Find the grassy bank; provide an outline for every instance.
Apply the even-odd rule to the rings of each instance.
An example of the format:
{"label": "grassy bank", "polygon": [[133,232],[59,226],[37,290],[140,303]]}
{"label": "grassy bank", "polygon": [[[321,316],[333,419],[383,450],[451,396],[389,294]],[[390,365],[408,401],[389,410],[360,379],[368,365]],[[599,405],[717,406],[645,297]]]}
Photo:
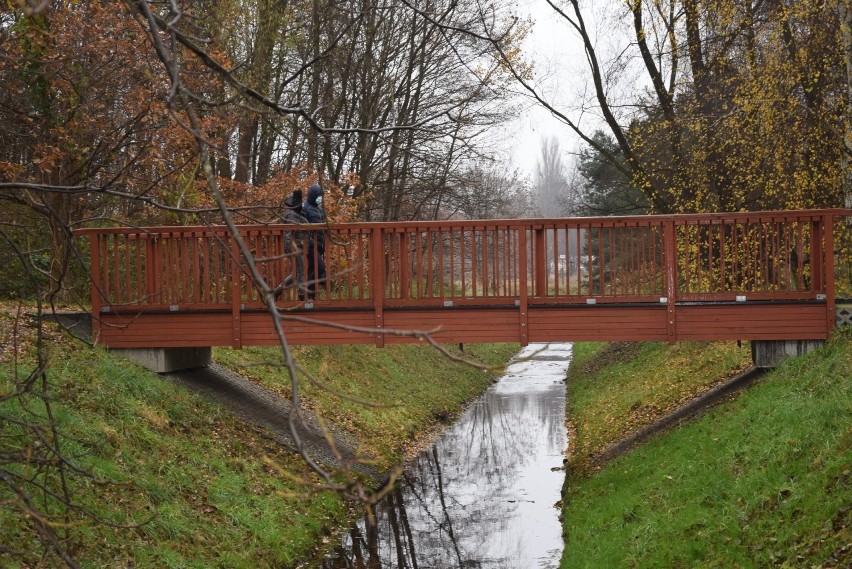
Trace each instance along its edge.
{"label": "grassy bank", "polygon": [[[481,393],[494,377],[494,373],[486,373],[464,365],[450,363],[444,355],[431,347],[418,345],[396,346],[380,349],[370,346],[306,346],[293,348],[294,356],[305,370],[300,377],[300,393],[307,408],[358,435],[369,453],[376,457],[385,468],[400,462],[408,450],[417,444],[419,438],[433,427],[447,423],[460,409],[460,405]],[[253,347],[240,350],[219,349],[214,352],[216,360],[269,389],[286,397],[291,396],[290,379],[286,368],[269,364],[280,352],[279,348]],[[502,344],[465,345],[463,353],[457,346],[446,346],[453,355],[492,366],[503,366],[518,349],[518,345]]]}
{"label": "grassy bank", "polygon": [[[849,505],[852,500],[852,337],[848,331],[822,350],[787,363],[729,402],[722,404],[697,421],[657,437],[592,474],[582,469],[565,481],[563,518],[566,543],[562,567],[848,567],[852,561]],[[636,360],[614,366],[600,365],[591,354],[600,347],[586,348],[586,367],[591,371],[578,381],[581,396],[570,403],[578,433],[606,431],[592,414],[602,406],[621,409],[622,390],[631,391],[635,384],[665,383],[658,368],[648,364],[672,349],[664,346],[644,347]],[[587,450],[605,439],[586,436]],[[616,422],[624,423],[629,413],[616,413]],[[619,372],[628,385],[618,387]]]}
{"label": "grassy bank", "polygon": [[751,365],[749,343],[739,346],[734,342],[703,343],[697,342],[683,342],[671,346],[657,343],[621,343],[615,344],[581,343],[575,345],[569,380],[569,420],[572,426],[571,459],[574,470],[581,473],[593,467],[595,457],[606,445],[651,423]]}
{"label": "grassy bank", "polygon": [[[61,566],[56,556],[40,562],[42,549],[24,512],[28,507],[55,516],[49,520],[65,544],[85,567],[293,567],[347,519],[347,508],[335,494],[314,491],[300,479],[313,480],[300,459],[282,451],[262,433],[236,419],[226,411],[156,375],[99,349],[91,350],[57,332],[49,332],[50,366],[46,375],[52,394],[51,412],[61,434],[60,449],[81,472],[46,467],[26,458],[41,456],[33,426],[47,423],[45,406],[35,394],[43,385],[38,381],[31,391],[15,394],[16,379],[25,376],[32,367],[33,332],[7,311],[0,312],[0,448],[8,458],[12,451],[23,449],[21,460],[3,460],[2,469],[38,499],[28,505],[12,493],[10,484],[0,482],[0,567]],[[368,433],[369,443],[387,463],[401,455],[416,433],[453,414],[491,380],[489,375],[433,355],[420,346],[377,349],[314,348],[299,352],[300,363],[318,377],[329,377],[370,394],[382,394],[386,402],[406,401],[406,414],[397,408],[373,409],[363,418],[358,405],[334,404],[334,399],[307,389],[303,395],[311,408],[334,410],[329,415],[355,430],[375,419],[376,423]],[[469,349],[467,355],[493,365],[505,363],[515,347]],[[48,498],[26,478],[61,496],[65,484],[74,506],[66,509],[56,498]],[[296,476],[281,477],[263,461],[267,456]],[[234,361],[245,356],[235,352],[218,354]],[[402,418],[380,419],[386,413]]]}

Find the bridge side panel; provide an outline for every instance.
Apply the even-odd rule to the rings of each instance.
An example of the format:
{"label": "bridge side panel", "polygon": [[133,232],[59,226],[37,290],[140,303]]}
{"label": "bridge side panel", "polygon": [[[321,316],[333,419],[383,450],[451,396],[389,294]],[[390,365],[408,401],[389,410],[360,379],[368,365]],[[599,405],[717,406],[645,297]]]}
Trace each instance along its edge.
{"label": "bridge side panel", "polygon": [[630,307],[599,305],[584,305],[586,306],[551,308],[529,307],[529,338],[531,342],[564,341],[643,341],[666,340],[667,336],[666,306]]}
{"label": "bridge side panel", "polygon": [[231,345],[231,333],[232,317],[229,311],[217,313],[168,313],[131,315],[101,314],[98,343],[113,348],[166,348],[222,346]]}
{"label": "bridge side panel", "polygon": [[[518,309],[501,309],[497,308],[481,309],[468,309],[408,310],[385,310],[385,329],[428,331],[433,332],[433,337],[437,342],[456,343],[493,343],[520,342]],[[386,333],[385,341],[389,343],[404,343],[417,340],[410,337],[401,337]]]}
{"label": "bridge side panel", "polygon": [[[372,329],[375,325],[375,314],[371,311],[296,311],[285,314],[282,323],[288,342],[293,345],[354,344],[375,343],[374,335],[344,328],[349,327]],[[241,334],[243,345],[277,345],[279,340],[274,328],[271,316],[266,312],[243,312]],[[317,322],[296,321],[291,318],[301,318]],[[334,325],[324,325],[323,321]]]}
{"label": "bridge side panel", "polygon": [[771,303],[751,305],[743,304],[679,306],[677,310],[677,331],[679,340],[722,340],[729,339],[752,340],[823,340],[827,337],[824,317],[826,309],[824,304]]}

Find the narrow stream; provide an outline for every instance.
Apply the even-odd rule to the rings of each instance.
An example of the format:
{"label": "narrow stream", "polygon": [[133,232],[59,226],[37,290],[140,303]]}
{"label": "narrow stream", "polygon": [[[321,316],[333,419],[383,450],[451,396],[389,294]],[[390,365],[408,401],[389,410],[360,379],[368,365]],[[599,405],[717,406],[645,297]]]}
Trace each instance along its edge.
{"label": "narrow stream", "polygon": [[428,451],[423,452],[398,481],[396,489],[376,507],[376,524],[363,520],[351,529],[339,547],[323,562],[323,569],[365,568],[400,569],[498,568],[502,569],[557,568],[563,547],[557,507],[565,474],[561,469],[568,438],[565,428],[565,376],[571,356],[571,344],[540,344],[524,347],[502,377],[453,424]]}

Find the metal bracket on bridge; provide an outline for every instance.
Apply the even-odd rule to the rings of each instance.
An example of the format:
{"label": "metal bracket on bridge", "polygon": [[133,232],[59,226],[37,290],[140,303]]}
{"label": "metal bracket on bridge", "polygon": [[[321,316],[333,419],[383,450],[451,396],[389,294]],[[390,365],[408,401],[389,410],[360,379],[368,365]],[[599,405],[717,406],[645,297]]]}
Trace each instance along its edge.
{"label": "metal bracket on bridge", "polygon": [[444,300],[443,302],[443,306],[446,307],[453,307],[453,301],[451,300]]}
{"label": "metal bracket on bridge", "polygon": [[586,300],[586,304],[589,305],[595,305],[596,303],[596,299],[592,298],[587,298]]}
{"label": "metal bracket on bridge", "polygon": [[747,299],[746,295],[737,295],[735,299],[737,303],[738,302],[746,302],[747,300]]}

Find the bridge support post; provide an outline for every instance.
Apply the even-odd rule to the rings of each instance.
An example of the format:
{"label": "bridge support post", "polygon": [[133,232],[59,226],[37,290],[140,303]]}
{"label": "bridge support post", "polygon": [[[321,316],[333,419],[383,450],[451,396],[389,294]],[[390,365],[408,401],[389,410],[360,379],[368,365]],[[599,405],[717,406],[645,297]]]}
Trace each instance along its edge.
{"label": "bridge support post", "polygon": [[677,273],[677,238],[675,225],[673,221],[667,221],[663,227],[663,239],[665,266],[667,318],[667,340],[669,344],[674,344],[677,340],[677,315],[676,298],[678,290],[677,285],[678,278]]}
{"label": "bridge support post", "polygon": [[546,244],[546,236],[544,228],[535,228],[533,233],[534,249],[534,266],[535,270],[534,277],[534,294],[539,297],[544,297],[547,293],[547,267]]}
{"label": "bridge support post", "polygon": [[371,241],[369,245],[370,257],[369,267],[370,277],[371,294],[373,299],[375,318],[375,327],[377,331],[375,335],[375,342],[377,347],[384,347],[385,343],[385,336],[380,331],[384,329],[383,318],[383,309],[385,298],[385,274],[384,235],[381,228],[374,228],[371,233]]}
{"label": "bridge support post", "polygon": [[519,292],[518,304],[519,312],[519,338],[521,346],[527,346],[529,341],[528,326],[528,279],[527,238],[526,231],[522,228],[518,233],[518,256]]}
{"label": "bridge support post", "polygon": [[178,348],[148,348],[112,349],[111,351],[148,369],[157,373],[167,373],[179,370],[208,366],[212,361],[212,347],[180,347]]}
{"label": "bridge support post", "polygon": [[825,340],[751,340],[752,360],[755,366],[761,368],[774,368],[781,364],[787,358],[800,356],[810,352],[824,345]]}

